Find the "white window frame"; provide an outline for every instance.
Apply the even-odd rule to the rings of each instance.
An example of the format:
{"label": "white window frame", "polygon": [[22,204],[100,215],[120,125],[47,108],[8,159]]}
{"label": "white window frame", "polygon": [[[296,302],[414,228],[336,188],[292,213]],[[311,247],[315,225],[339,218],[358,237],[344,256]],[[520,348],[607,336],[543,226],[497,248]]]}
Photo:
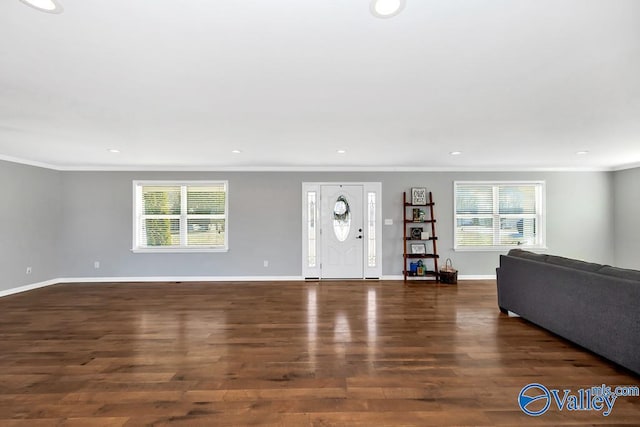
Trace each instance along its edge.
{"label": "white window frame", "polygon": [[[503,252],[514,248],[543,250],[547,249],[546,242],[546,183],[543,179],[533,181],[454,181],[453,198],[453,235],[454,251],[464,252],[467,251],[492,251]],[[500,218],[519,217],[528,217],[528,216],[536,218],[538,230],[537,237],[538,235],[537,243],[533,245],[499,245],[495,244],[490,246],[459,246],[457,243],[457,222],[458,218],[472,217],[476,218],[481,217],[493,218],[493,237],[494,243],[499,240]],[[536,207],[536,214],[498,214],[499,206],[496,188],[500,186],[509,186],[513,185],[534,185],[539,186],[540,190],[537,194]],[[475,215],[471,214],[457,214],[457,190],[459,185],[485,185],[493,187],[493,210],[492,214]]]}
{"label": "white window frame", "polygon": [[[197,253],[208,252],[228,252],[229,226],[229,212],[228,208],[229,192],[228,181],[224,180],[190,181],[185,181],[175,180],[171,181],[161,180],[133,180],[133,225],[132,252],[137,253],[186,253],[193,252]],[[181,211],[179,215],[171,215],[176,219],[180,219],[181,246],[168,246],[156,247],[140,246],[138,239],[139,237],[139,228],[142,219],[141,190],[143,186],[177,186],[181,187]],[[192,186],[207,186],[210,185],[223,185],[225,190],[225,206],[224,215],[218,214],[212,214],[207,216],[216,219],[224,219],[225,223],[224,243],[223,246],[206,246],[202,245],[194,246],[190,246],[186,244],[187,227],[187,220],[190,215],[186,212],[187,196],[186,198],[187,187]]]}

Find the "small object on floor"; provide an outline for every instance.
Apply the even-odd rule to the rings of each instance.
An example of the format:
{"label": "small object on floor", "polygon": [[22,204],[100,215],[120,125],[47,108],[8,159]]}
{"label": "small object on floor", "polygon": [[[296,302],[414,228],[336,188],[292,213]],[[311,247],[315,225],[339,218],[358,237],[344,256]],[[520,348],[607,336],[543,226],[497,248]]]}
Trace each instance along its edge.
{"label": "small object on floor", "polygon": [[439,270],[439,274],[440,282],[447,284],[457,284],[457,278],[458,270],[454,269],[450,258],[447,258],[445,262],[445,266]]}

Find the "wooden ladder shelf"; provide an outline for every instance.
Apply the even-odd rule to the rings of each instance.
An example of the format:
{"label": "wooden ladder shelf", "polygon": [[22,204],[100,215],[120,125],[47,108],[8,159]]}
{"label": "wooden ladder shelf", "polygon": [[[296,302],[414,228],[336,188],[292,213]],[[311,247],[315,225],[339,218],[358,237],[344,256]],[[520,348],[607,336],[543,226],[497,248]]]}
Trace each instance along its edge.
{"label": "wooden ladder shelf", "polygon": [[[437,237],[435,229],[434,205],[432,193],[428,191],[428,199],[426,204],[416,205],[407,200],[407,193],[403,192],[403,269],[404,281],[413,280],[434,280],[438,284],[439,278],[437,244]],[[417,268],[412,269],[410,264],[421,261],[422,266]],[[427,235],[423,234],[425,226],[427,229]],[[429,269],[431,263],[433,263],[433,270]]]}

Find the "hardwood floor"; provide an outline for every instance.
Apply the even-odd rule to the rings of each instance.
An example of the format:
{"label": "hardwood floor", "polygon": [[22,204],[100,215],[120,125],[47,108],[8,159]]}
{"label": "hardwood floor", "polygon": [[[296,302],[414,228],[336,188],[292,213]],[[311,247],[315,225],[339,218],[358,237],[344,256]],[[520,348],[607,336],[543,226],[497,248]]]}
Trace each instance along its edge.
{"label": "hardwood floor", "polygon": [[518,409],[518,394],[525,385],[535,382],[562,390],[604,385],[640,385],[640,378],[527,322],[498,312],[494,281],[461,282],[456,286],[419,283],[350,281],[344,282],[62,284],[0,299],[0,426],[133,426],[144,425],[235,426],[254,425],[319,426],[439,425],[584,425],[640,423],[640,397],[619,397],[610,416],[592,411],[561,411],[553,407],[542,416],[532,418]]}

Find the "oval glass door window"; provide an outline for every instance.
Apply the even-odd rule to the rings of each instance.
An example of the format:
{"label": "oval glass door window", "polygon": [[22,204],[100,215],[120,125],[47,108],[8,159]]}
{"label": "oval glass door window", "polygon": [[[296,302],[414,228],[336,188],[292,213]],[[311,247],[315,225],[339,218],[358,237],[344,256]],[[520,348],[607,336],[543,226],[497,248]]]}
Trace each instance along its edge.
{"label": "oval glass door window", "polygon": [[333,213],[333,226],[335,235],[338,241],[343,242],[346,240],[349,234],[351,222],[351,214],[348,202],[344,196],[340,194],[335,203]]}

